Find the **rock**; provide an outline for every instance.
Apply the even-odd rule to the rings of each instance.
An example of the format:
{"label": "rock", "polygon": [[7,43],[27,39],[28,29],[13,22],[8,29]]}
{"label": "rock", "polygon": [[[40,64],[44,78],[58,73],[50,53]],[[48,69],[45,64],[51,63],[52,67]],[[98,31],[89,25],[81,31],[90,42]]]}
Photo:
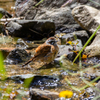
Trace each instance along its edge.
{"label": "rock", "polygon": [[67,56],[70,52],[74,50],[75,51],[80,51],[82,48],[82,44],[80,40],[78,39],[74,41],[71,41],[75,44],[76,44],[78,40],[79,43],[77,45],[73,46],[69,45],[71,44],[63,45],[58,45],[59,49],[59,51],[57,55],[58,56],[62,56],[60,55],[67,54]]}
{"label": "rock", "polygon": [[[46,19],[51,19],[55,22],[56,28],[60,27],[62,24],[62,26],[67,25],[66,27],[67,29],[67,26],[70,26],[69,30],[72,29],[70,30],[77,29],[74,26],[74,24],[76,24],[71,14],[71,9],[78,6],[82,4],[89,5],[99,8],[100,8],[99,5],[98,5],[90,1],[86,0],[82,1],[83,0],[71,0],[71,1],[67,6],[63,7],[60,7],[67,1],[65,0],[61,1],[61,0],[56,1],[50,0],[51,1],[45,0],[43,0],[39,5],[35,7],[35,6],[38,2],[37,0],[33,1],[34,0],[24,0],[26,1],[21,0],[17,0],[15,5],[16,11],[16,15],[19,16],[25,16],[25,19],[44,19],[48,20]],[[97,2],[99,4],[100,2],[99,0],[94,1]],[[73,24],[72,27],[69,25]]]}
{"label": "rock", "polygon": [[6,78],[9,80],[13,80],[18,83],[24,83],[25,79],[29,80],[30,82],[29,87],[32,88],[30,87],[38,88],[49,89],[53,88],[51,89],[56,88],[61,86],[61,85],[59,76],[53,76],[45,75],[41,76],[43,75],[28,74],[24,74],[20,75],[16,75]]}
{"label": "rock", "polygon": [[26,50],[32,49],[38,47],[38,45],[36,43],[35,45],[33,41],[27,41],[29,42],[22,40],[24,39],[19,38],[17,41],[16,46],[16,48],[23,49],[28,49]]}
{"label": "rock", "polygon": [[72,9],[72,6],[76,7],[80,5],[86,5],[94,7],[98,9],[100,9],[100,5],[98,4],[100,4],[100,0],[91,1],[87,0],[74,0],[74,2],[73,2],[69,5]]}
{"label": "rock", "polygon": [[20,39],[18,39],[16,44],[16,48],[23,49],[27,49],[29,47],[25,42],[24,40]]}
{"label": "rock", "polygon": [[72,24],[63,24],[63,26],[62,26],[59,28],[60,27],[56,28],[55,34],[56,33],[57,34],[62,33],[66,33],[66,34],[74,32],[79,30],[83,30],[82,29],[79,24],[74,24],[70,23]]}
{"label": "rock", "polygon": [[[70,25],[72,23],[76,24],[75,23],[75,22],[71,14],[71,11],[69,7],[63,7],[65,8],[61,8],[49,10],[45,9],[44,11],[46,12],[42,14],[38,14],[35,18],[36,20],[45,19],[45,20],[48,19],[53,20],[55,24],[56,28],[60,26],[63,26],[63,24],[66,24]],[[72,28],[72,27],[71,26],[71,28]],[[69,24],[68,24],[68,23],[69,23]]]}
{"label": "rock", "polygon": [[52,76],[46,75],[40,76],[42,75],[36,75],[38,76],[34,76],[33,80],[31,82],[30,87],[38,88],[45,89],[51,89],[56,88],[61,86],[60,80],[59,76]]}
{"label": "rock", "polygon": [[55,99],[59,98],[59,93],[57,92],[51,92],[47,90],[33,89],[31,90],[30,91],[30,96],[31,100],[55,100]]}
{"label": "rock", "polygon": [[[72,14],[74,18],[81,26],[82,27],[88,31],[93,34],[94,33],[96,29],[100,24],[99,15],[100,17],[100,11],[92,7],[84,5],[79,5],[81,6],[76,7],[72,10]],[[98,30],[97,34],[99,34],[100,32],[100,30]]]}
{"label": "rock", "polygon": [[4,61],[8,64],[16,64],[28,61],[31,57],[24,49],[20,49],[16,48],[17,49],[12,50],[7,57],[8,58]]}
{"label": "rock", "polygon": [[65,40],[65,42],[68,41],[72,41],[77,39],[81,39],[83,46],[85,44],[89,37],[89,36],[86,31],[82,30],[83,31],[77,31],[70,33],[64,35],[60,37],[63,43]]}
{"label": "rock", "polygon": [[89,57],[96,57],[94,56],[100,57],[100,44],[99,46],[100,42],[100,34],[98,34],[95,38],[91,45],[87,46],[85,50],[85,52],[88,56]]}
{"label": "rock", "polygon": [[[33,8],[39,1],[38,0],[32,1],[34,0],[28,0],[22,1],[24,0],[16,0],[15,4],[16,12],[17,17],[18,16],[22,16],[28,14],[26,15],[30,17],[27,18],[34,18],[37,12],[41,10],[46,7],[47,8],[51,9],[52,8],[57,8],[61,7],[61,6],[65,1],[66,3],[66,0],[60,1],[62,0],[58,0],[57,2],[52,0],[48,1],[49,0],[46,0],[40,3],[37,7]],[[40,6],[41,8],[42,9],[39,8]],[[38,8],[40,9],[35,9]],[[43,11],[42,12],[43,14]]]}
{"label": "rock", "polygon": [[[100,19],[99,21],[100,14],[99,10],[96,9],[92,7],[84,5],[80,5],[82,6],[79,6],[73,9],[72,13],[75,19],[83,28],[87,30],[91,33],[93,34],[98,26],[100,25]],[[100,48],[99,50],[100,46],[99,47],[100,40],[99,42],[100,34],[100,30],[98,30],[96,34],[96,36],[92,44],[91,45],[86,47],[85,52],[88,56],[88,57],[99,56],[100,56]]]}
{"label": "rock", "polygon": [[[56,28],[57,28],[64,25],[64,24],[71,25],[72,22],[72,24],[76,24],[76,23],[73,18],[71,14],[71,10],[69,6],[68,8],[68,6],[64,8],[60,8],[62,4],[63,4],[67,1],[66,0],[60,1],[62,0],[55,1],[51,0],[51,1],[46,0],[41,3],[36,7],[34,9],[34,5],[37,4],[37,1],[29,0],[28,1],[17,0],[16,3],[16,12],[17,16],[25,16],[25,19],[32,20],[32,19],[37,20],[42,20],[40,19],[45,20],[53,20],[55,23]],[[69,27],[71,28],[75,27],[73,26],[73,25]],[[41,7],[41,11],[40,9]],[[27,2],[27,5],[26,3]]]}
{"label": "rock", "polygon": [[34,74],[25,74],[21,75],[16,75],[9,77],[7,77],[7,80],[13,80],[17,82],[18,83],[23,83],[25,79],[30,79],[34,77],[36,75]]}
{"label": "rock", "polygon": [[55,32],[55,25],[52,21],[44,20],[15,20],[17,21],[12,22],[14,21],[9,22],[6,27],[6,28],[8,31],[8,33],[10,36],[17,37],[25,38],[29,40],[39,40],[45,38],[43,37],[47,37],[54,36]]}
{"label": "rock", "polygon": [[73,47],[69,45],[70,46],[62,45],[58,45],[59,47],[59,53],[56,55],[59,57],[64,54],[68,54],[69,53],[69,49],[73,49]]}

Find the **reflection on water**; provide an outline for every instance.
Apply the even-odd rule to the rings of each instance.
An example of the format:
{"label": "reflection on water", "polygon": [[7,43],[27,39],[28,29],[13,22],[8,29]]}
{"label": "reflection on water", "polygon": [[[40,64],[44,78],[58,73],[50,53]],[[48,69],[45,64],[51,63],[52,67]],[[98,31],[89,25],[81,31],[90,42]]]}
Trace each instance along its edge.
{"label": "reflection on water", "polygon": [[0,8],[3,8],[9,12],[9,13],[13,13],[14,11],[13,7],[15,6],[15,0],[0,0]]}

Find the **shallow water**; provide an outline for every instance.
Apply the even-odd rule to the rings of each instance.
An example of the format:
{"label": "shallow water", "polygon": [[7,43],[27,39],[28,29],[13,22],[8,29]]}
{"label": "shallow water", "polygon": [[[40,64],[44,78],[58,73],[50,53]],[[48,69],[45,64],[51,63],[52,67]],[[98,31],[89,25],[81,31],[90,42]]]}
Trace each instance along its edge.
{"label": "shallow water", "polygon": [[0,0],[0,8],[2,8],[6,10],[10,13],[13,14],[14,10],[15,2],[15,0]]}

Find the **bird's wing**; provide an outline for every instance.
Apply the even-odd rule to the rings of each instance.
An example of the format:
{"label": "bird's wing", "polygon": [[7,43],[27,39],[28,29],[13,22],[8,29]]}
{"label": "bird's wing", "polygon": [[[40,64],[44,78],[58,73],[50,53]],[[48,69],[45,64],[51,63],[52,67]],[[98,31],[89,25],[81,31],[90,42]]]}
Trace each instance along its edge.
{"label": "bird's wing", "polygon": [[51,46],[49,45],[40,45],[37,49],[36,47],[35,54],[34,56],[43,55],[45,56],[46,55],[51,52]]}

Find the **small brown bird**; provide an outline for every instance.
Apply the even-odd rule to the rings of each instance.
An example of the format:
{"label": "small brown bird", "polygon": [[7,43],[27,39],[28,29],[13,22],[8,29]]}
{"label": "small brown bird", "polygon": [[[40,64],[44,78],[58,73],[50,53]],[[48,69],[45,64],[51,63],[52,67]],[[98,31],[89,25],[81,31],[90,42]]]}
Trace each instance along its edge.
{"label": "small brown bird", "polygon": [[48,64],[52,62],[55,58],[59,50],[57,43],[57,40],[53,37],[51,37],[45,41],[45,43],[36,48],[34,57],[32,58],[27,62],[23,65],[21,66],[23,67],[33,61],[40,61],[44,63],[44,64]]}

